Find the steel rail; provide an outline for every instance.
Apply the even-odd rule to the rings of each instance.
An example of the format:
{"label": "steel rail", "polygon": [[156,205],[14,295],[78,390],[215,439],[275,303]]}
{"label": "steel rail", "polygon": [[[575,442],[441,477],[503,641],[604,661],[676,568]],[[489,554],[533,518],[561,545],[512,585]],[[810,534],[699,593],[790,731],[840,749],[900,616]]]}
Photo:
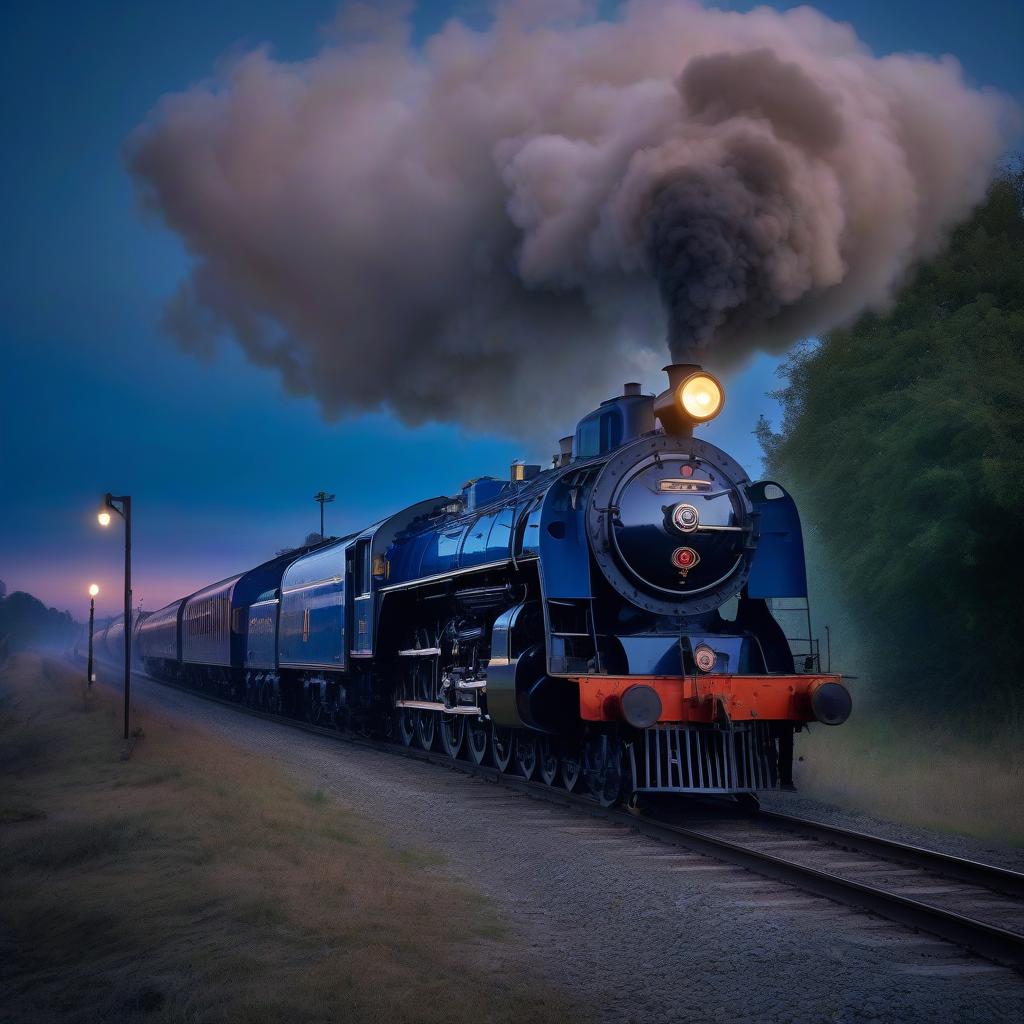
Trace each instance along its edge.
{"label": "steel rail", "polygon": [[1024,873],[856,830],[780,812],[760,809],[755,818],[781,826],[784,830],[803,834],[839,848],[870,855],[930,871],[976,886],[1019,898],[1024,898]]}
{"label": "steel rail", "polygon": [[[363,747],[457,770],[471,777],[484,778],[507,789],[549,802],[582,810],[650,838],[678,846],[757,873],[845,905],[877,915],[918,931],[927,932],[997,963],[1024,972],[1024,934],[903,896],[890,890],[785,859],[713,834],[707,830],[673,824],[620,808],[604,808],[590,797],[507,774],[494,767],[477,764],[434,751],[362,737],[280,714],[271,713],[188,686],[159,679],[136,669],[134,673],[151,681],[258,718]],[[856,838],[875,841],[893,857],[896,850],[920,851],[938,864],[974,862],[856,832],[774,812],[760,811],[745,820],[755,824],[761,817],[790,825],[813,826],[836,838],[847,833],[850,844]],[[988,865],[977,864],[1002,878],[1018,874]],[[923,858],[914,866],[923,866]]]}

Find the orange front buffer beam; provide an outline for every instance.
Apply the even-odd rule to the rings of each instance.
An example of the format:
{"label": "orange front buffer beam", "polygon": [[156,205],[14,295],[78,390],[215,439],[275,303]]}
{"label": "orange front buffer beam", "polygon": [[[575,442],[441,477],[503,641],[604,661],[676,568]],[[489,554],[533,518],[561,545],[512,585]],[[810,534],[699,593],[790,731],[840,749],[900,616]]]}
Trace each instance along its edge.
{"label": "orange front buffer beam", "polygon": [[584,721],[622,721],[621,696],[633,686],[651,687],[661,700],[661,712],[657,722],[710,724],[719,719],[722,710],[733,721],[759,720],[801,722],[820,720],[815,708],[815,695],[819,693],[845,698],[846,712],[833,713],[831,724],[839,724],[848,714],[848,696],[839,675],[829,674],[804,675],[754,675],[708,674],[696,676],[652,676],[648,675],[608,676],[601,675],[572,677],[579,685],[580,716]]}

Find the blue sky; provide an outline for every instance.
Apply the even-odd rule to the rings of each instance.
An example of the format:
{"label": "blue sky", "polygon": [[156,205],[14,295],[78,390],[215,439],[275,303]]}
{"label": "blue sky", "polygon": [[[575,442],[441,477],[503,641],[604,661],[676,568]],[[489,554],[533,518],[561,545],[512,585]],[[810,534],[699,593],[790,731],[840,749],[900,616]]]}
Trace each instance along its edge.
{"label": "blue sky", "polygon": [[[136,500],[136,599],[151,609],[180,593],[253,563],[316,529],[318,510],[311,496],[322,487],[339,495],[328,511],[328,532],[341,533],[420,497],[452,491],[470,476],[503,474],[514,457],[546,462],[555,446],[533,451],[505,438],[468,435],[441,425],[409,431],[382,414],[327,425],[311,400],[288,397],[274,374],[250,366],[232,346],[207,365],[181,352],[157,327],[158,312],[188,266],[188,257],[171,233],[141,217],[121,155],[125,138],[161,96],[205,77],[221,54],[266,42],[285,60],[315,53],[336,5],[326,0],[285,4],[253,0],[73,3],[7,1],[0,16],[0,91],[4,127],[0,182],[0,231],[6,251],[0,298],[0,580],[82,615],[89,581],[101,583],[100,610],[113,612],[119,603],[120,535],[95,527],[96,500],[104,490],[130,491]],[[957,55],[973,82],[1024,95],[1019,49],[1024,33],[1024,4],[989,0],[943,3],[834,0],[816,5],[827,15],[851,22],[875,52],[910,50]],[[726,412],[704,433],[757,472],[760,460],[751,432],[760,412],[776,413],[765,393],[775,386],[775,361],[763,356],[729,384]],[[416,13],[417,32],[427,34],[454,12],[480,21],[484,5],[424,2]]]}

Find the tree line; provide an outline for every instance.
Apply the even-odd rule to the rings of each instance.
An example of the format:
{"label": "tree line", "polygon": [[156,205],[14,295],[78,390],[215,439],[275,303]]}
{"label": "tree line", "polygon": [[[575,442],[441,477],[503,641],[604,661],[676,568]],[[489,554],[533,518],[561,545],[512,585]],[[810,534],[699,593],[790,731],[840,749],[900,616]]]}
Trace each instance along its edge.
{"label": "tree line", "polygon": [[50,646],[63,648],[72,645],[78,637],[82,627],[67,610],[62,612],[54,608],[49,608],[34,596],[22,591],[15,591],[8,595],[4,584],[0,580],[0,659],[28,647]]}
{"label": "tree line", "polygon": [[1021,641],[1020,568],[1024,562],[1024,167],[1018,160],[996,179],[971,219],[956,231],[946,252],[919,269],[887,314],[866,314],[855,325],[802,345],[781,369],[783,420],[777,432],[764,420],[757,426],[768,473],[788,486],[799,501],[808,538],[812,592],[824,593],[830,612],[843,616],[858,642],[852,658],[876,697],[933,710],[970,709],[1020,717],[1024,656]]}

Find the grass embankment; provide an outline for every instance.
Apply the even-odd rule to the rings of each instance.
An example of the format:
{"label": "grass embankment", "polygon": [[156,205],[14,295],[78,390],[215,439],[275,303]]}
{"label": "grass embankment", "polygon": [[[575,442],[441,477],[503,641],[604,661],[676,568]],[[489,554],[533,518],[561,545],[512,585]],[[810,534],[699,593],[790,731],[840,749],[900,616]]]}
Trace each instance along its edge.
{"label": "grass embankment", "polygon": [[797,765],[796,780],[799,791],[808,796],[909,824],[1024,846],[1024,749],[1011,729],[993,733],[986,744],[957,733],[947,725],[896,719],[876,713],[855,713],[848,723],[838,728],[812,726],[809,734],[797,736],[797,751],[804,761]]}
{"label": "grass embankment", "polygon": [[460,1022],[565,1020],[565,1010],[550,996],[507,978],[508,951],[496,918],[479,897],[438,877],[432,857],[393,845],[368,824],[338,808],[322,792],[304,792],[265,761],[190,728],[147,714],[146,735],[128,762],[120,762],[119,694],[100,686],[85,700],[79,674],[54,661],[23,654],[0,668],[0,979],[0,1021],[298,1022],[315,1021]]}

